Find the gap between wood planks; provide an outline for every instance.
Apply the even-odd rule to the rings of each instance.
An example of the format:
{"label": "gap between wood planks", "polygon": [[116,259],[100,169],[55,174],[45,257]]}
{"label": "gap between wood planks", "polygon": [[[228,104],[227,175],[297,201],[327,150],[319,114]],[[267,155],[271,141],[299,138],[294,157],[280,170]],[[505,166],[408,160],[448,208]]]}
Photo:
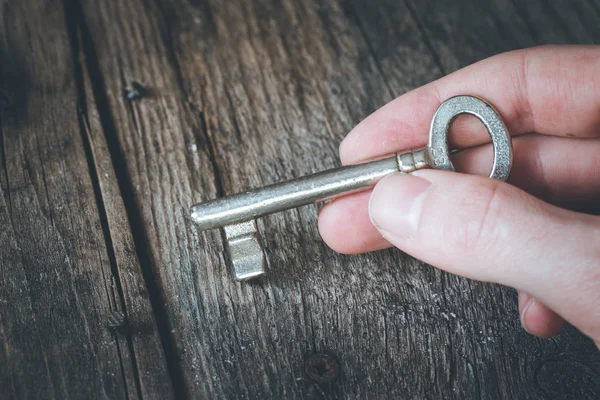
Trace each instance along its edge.
{"label": "gap between wood planks", "polygon": [[[84,74],[79,55],[83,50],[80,46],[83,41],[77,20],[74,20],[72,14],[65,5],[65,18],[69,39],[69,43],[72,51],[74,63],[74,71],[77,91],[78,119],[84,150],[90,173],[90,177],[99,214],[99,217],[110,263],[112,275],[114,281],[117,287],[118,300],[121,310],[126,310],[122,285],[120,279],[113,241],[110,233],[107,214],[102,196],[99,179],[92,147],[90,140],[90,130],[88,116],[88,110],[85,92],[85,79],[89,78],[88,74]],[[141,394],[141,385],[136,357],[131,337],[132,336],[128,335],[126,337],[129,350],[131,354],[131,358],[137,391]],[[125,382],[124,366],[121,354],[121,350],[118,351],[119,357]],[[117,340],[117,348],[120,344]]]}
{"label": "gap between wood planks", "polygon": [[[174,340],[172,336],[163,299],[150,270],[151,258],[148,239],[143,228],[141,215],[135,203],[132,183],[127,170],[124,156],[116,135],[116,130],[106,96],[106,89],[97,59],[95,48],[80,5],[77,0],[64,0],[63,4],[73,57],[78,97],[78,111],[80,130],[84,145],[97,204],[111,264],[111,269],[118,289],[120,306],[125,309],[123,290],[114,251],[113,243],[108,224],[107,215],[100,187],[98,174],[89,135],[88,100],[85,93],[86,79],[91,86],[93,101],[97,108],[102,128],[108,148],[134,241],[137,255],[157,325],[172,385],[177,398],[184,396],[185,387],[180,365],[177,360]],[[127,334],[127,341],[131,355],[138,394],[142,394],[139,373],[131,336]]]}

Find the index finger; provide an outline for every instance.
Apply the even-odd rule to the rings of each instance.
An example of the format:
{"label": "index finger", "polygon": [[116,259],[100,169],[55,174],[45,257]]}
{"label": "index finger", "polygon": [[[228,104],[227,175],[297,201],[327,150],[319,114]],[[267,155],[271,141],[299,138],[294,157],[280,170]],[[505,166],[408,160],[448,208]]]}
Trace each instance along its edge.
{"label": "index finger", "polygon": [[[422,147],[427,144],[431,118],[441,103],[452,96],[466,94],[482,97],[496,108],[503,118],[509,133],[513,136],[533,132],[542,134],[583,138],[600,137],[600,46],[569,46],[544,46],[512,51],[492,57],[471,65],[403,95],[390,102],[366,118],[349,133],[340,145],[340,157],[343,165],[353,164],[411,148]],[[472,118],[460,116],[450,128],[450,144],[457,147],[473,146],[489,142],[490,138],[482,124]]]}

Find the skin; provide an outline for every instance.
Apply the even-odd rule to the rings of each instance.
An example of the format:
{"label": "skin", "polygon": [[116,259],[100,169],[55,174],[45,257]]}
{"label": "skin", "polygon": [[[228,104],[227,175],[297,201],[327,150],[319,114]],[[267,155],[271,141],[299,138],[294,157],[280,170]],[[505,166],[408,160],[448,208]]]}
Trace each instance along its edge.
{"label": "skin", "polygon": [[407,175],[395,174],[384,178],[373,190],[342,197],[324,207],[319,216],[319,230],[324,241],[336,252],[354,254],[395,247],[437,268],[472,279],[514,287],[519,293],[519,314],[523,327],[531,334],[545,338],[555,336],[567,321],[600,345],[600,217],[591,213],[600,203],[600,46],[543,46],[504,53],[481,61],[398,97],[369,116],[353,129],[340,145],[340,157],[343,165],[360,163],[399,151],[422,147],[427,145],[430,119],[442,101],[454,95],[469,94],[484,98],[499,111],[513,139],[514,161],[508,183],[487,178],[491,165],[491,150],[488,133],[476,118],[464,115],[457,118],[450,129],[450,146],[462,150],[452,158],[457,172],[423,170]]}

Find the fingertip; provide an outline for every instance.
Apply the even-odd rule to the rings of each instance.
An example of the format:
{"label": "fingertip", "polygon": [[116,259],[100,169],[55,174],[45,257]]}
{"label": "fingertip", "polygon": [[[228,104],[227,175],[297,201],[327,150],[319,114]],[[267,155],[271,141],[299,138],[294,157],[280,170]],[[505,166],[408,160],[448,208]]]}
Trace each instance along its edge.
{"label": "fingertip", "polygon": [[521,311],[521,324],[526,331],[532,335],[543,338],[550,338],[556,335],[561,329],[565,323],[564,319],[538,300],[528,295],[526,295],[528,299]]}
{"label": "fingertip", "polygon": [[319,215],[318,222],[318,227],[322,240],[333,250],[342,254],[358,254],[383,249],[391,246],[379,233],[375,228],[370,221],[368,211],[368,203],[371,191],[368,191],[339,198],[323,207]]}
{"label": "fingertip", "polygon": [[428,138],[428,130],[431,118],[439,104],[434,85],[428,84],[399,96],[376,110],[366,117],[349,132],[340,144],[339,149],[340,158],[343,165],[349,165],[407,150],[413,148],[426,146]]}
{"label": "fingertip", "polygon": [[327,246],[337,253],[346,254],[352,254],[345,241],[340,239],[337,228],[336,222],[340,217],[337,206],[331,203],[324,206],[321,211],[318,218],[318,229],[321,237]]}
{"label": "fingertip", "polygon": [[370,133],[374,131],[373,121],[380,111],[379,109],[365,118],[350,130],[338,146],[338,150],[340,161],[342,165],[351,165],[373,156],[377,154],[372,146],[374,142],[371,134]]}
{"label": "fingertip", "polygon": [[339,145],[338,149],[338,153],[340,157],[340,161],[343,166],[350,165],[353,160],[349,155],[355,153],[352,148],[355,141],[353,139],[354,133],[356,128],[349,132]]}
{"label": "fingertip", "polygon": [[526,307],[531,299],[531,297],[528,293],[518,290],[518,307],[521,321],[523,324],[523,317],[524,311]]}
{"label": "fingertip", "polygon": [[369,204],[369,214],[373,225],[384,235],[393,241],[396,246],[400,246],[404,241],[413,238],[417,230],[419,217],[421,213],[422,203],[427,191],[431,186],[431,182],[409,174],[395,173],[387,176],[378,183],[374,189]]}

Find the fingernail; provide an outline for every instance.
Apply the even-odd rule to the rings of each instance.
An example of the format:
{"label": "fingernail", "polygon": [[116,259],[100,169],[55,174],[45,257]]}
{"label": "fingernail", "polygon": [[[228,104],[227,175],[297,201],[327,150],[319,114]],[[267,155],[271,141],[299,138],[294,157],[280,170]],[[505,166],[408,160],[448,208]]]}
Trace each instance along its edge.
{"label": "fingernail", "polygon": [[394,237],[402,239],[410,238],[415,232],[417,228],[423,201],[426,195],[426,191],[432,185],[429,181],[412,175],[404,174],[395,174],[387,177],[380,181],[374,189],[369,202],[369,211],[371,220],[375,227],[386,237]]}
{"label": "fingernail", "polygon": [[530,300],[532,296],[527,293],[523,291],[518,291],[518,309],[521,310],[521,314],[525,306]]}
{"label": "fingernail", "polygon": [[535,302],[535,298],[531,297],[527,302],[523,308],[521,312],[520,319],[522,327],[529,333],[531,334],[531,333],[528,328],[526,322],[526,313]]}

